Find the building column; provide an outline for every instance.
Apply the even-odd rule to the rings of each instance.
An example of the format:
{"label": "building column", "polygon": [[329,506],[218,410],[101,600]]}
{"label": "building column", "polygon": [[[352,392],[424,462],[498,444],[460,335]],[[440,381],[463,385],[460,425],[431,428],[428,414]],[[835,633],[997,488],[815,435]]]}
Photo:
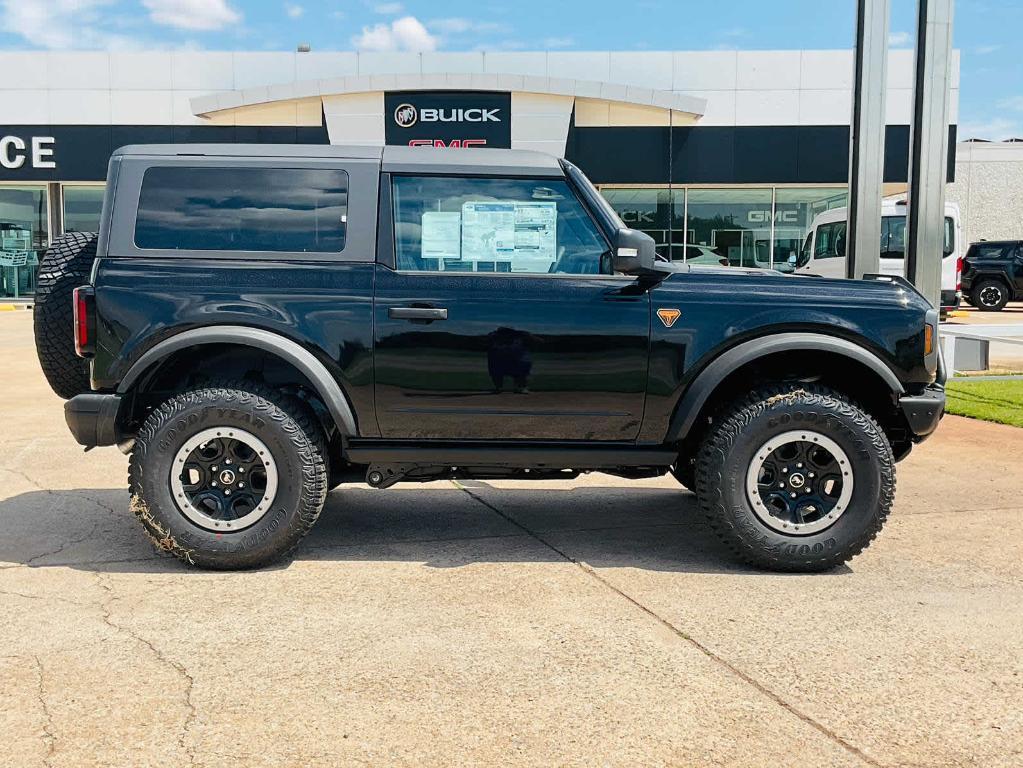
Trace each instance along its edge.
{"label": "building column", "polygon": [[857,0],[856,35],[852,116],[850,137],[849,199],[847,233],[847,277],[862,278],[865,274],[880,273],[880,252],[881,214],[884,161],[885,115],[889,21],[889,0]]}
{"label": "building column", "polygon": [[944,242],[944,208],[947,177],[949,125],[951,99],[952,20],[954,0],[918,0],[918,13],[913,106],[910,145],[911,153],[910,160],[906,255],[906,276],[934,306],[939,306]]}

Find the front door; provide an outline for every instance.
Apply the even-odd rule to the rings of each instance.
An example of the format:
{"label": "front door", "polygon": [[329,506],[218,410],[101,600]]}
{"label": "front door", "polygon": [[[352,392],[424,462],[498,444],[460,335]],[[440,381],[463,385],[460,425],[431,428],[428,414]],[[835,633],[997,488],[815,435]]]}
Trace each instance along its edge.
{"label": "front door", "polygon": [[650,317],[648,294],[635,291],[634,279],[608,274],[610,248],[607,242],[566,181],[559,179],[394,176],[391,182],[396,269],[378,264],[375,289],[375,408],[383,438],[631,441],[639,432],[645,399]]}

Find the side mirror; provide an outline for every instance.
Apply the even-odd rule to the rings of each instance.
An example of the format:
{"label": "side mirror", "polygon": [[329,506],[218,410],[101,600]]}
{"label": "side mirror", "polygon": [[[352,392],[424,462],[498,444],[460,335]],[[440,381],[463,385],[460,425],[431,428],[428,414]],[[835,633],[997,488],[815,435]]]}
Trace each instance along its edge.
{"label": "side mirror", "polygon": [[612,245],[614,249],[612,260],[613,271],[625,274],[636,275],[653,270],[656,259],[656,250],[655,241],[648,235],[640,231],[621,227],[616,233]]}

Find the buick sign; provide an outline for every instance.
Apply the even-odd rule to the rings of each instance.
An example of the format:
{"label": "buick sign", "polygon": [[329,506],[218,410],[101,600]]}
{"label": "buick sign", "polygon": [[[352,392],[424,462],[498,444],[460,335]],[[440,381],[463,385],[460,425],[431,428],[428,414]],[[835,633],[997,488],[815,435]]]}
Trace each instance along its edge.
{"label": "buick sign", "polygon": [[390,145],[456,147],[490,146],[510,148],[510,94],[489,92],[414,91],[385,93],[385,109],[390,119],[386,120],[385,133],[386,143]]}

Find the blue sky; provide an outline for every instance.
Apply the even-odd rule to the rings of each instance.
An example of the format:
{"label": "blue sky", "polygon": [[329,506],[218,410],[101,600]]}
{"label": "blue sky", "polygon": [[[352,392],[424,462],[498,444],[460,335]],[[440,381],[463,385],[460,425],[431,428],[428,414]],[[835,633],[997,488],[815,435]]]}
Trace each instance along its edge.
{"label": "blue sky", "polygon": [[[0,49],[128,49],[187,48],[217,50],[292,50],[301,41],[317,50],[648,50],[849,48],[853,40],[854,0],[730,0],[721,3],[698,0],[423,0],[0,0]],[[997,139],[1023,135],[1023,57],[1018,53],[1023,26],[1023,3],[1018,0],[957,0],[954,45],[961,50],[960,135]],[[912,45],[916,0],[892,0],[891,43],[898,48]]]}

